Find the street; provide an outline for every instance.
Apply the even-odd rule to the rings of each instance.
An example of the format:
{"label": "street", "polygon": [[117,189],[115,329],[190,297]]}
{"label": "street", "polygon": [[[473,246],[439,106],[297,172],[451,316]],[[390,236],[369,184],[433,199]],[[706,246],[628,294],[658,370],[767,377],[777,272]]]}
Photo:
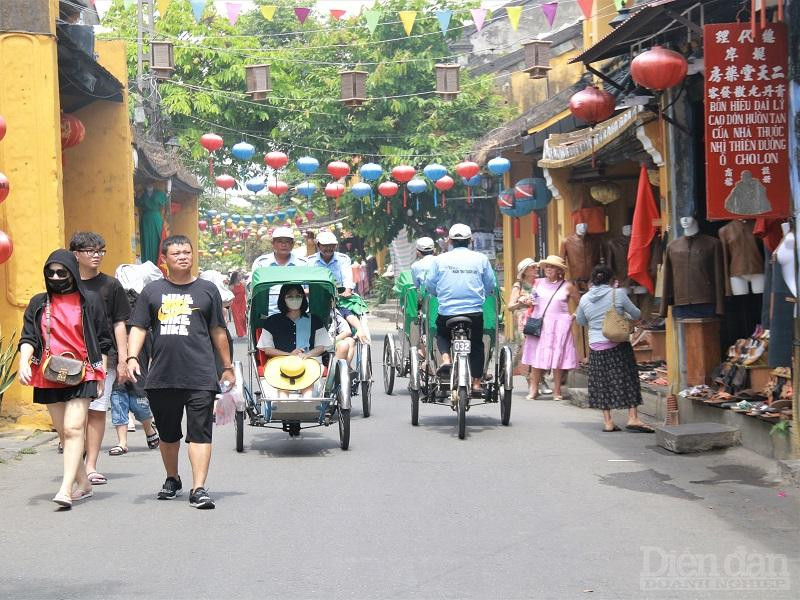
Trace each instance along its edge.
{"label": "street", "polygon": [[[141,427],[129,437],[130,453],[120,457],[107,456],[116,439],[109,425],[99,466],[110,482],[96,487],[94,497],[62,513],[50,501],[58,485],[61,462],[54,442],[39,447],[36,453],[0,465],[0,517],[2,521],[0,584],[3,598],[557,598],[796,598],[800,583],[798,557],[798,489],[775,485],[774,463],[743,449],[679,457],[655,447],[653,435],[629,433],[602,434],[600,413],[553,401],[525,401],[524,379],[517,377],[510,427],[500,425],[499,405],[478,407],[468,413],[466,441],[457,440],[456,414],[441,406],[421,405],[419,427],[412,427],[405,379],[399,379],[392,397],[383,394],[379,346],[389,323],[376,321],[372,328],[375,381],[372,417],[362,419],[359,398],[354,401],[350,450],[339,450],[337,426],[307,430],[297,440],[278,430],[246,428],[244,454],[235,453],[233,424],[216,428],[208,488],[217,503],[216,511],[191,510],[188,501],[190,471],[184,451],[180,459],[185,495],[169,503],[154,498],[164,478],[159,452],[147,450]],[[717,574],[702,571],[709,561],[717,562]],[[243,359],[244,344],[237,341],[236,358]]]}

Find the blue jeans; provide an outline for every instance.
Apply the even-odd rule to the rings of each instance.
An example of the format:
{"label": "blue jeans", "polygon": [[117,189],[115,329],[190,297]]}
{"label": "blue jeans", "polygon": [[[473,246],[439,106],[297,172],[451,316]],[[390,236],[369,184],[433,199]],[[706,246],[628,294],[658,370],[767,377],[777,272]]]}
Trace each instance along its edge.
{"label": "blue jeans", "polygon": [[149,401],[147,397],[138,397],[134,394],[122,389],[114,389],[111,394],[111,402],[112,426],[128,425],[128,413],[132,412],[137,421],[143,422],[153,417],[150,407]]}

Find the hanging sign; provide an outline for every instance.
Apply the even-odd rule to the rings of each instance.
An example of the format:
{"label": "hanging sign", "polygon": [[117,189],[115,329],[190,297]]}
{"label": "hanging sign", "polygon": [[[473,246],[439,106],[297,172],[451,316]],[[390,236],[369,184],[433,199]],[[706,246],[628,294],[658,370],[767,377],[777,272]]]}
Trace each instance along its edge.
{"label": "hanging sign", "polygon": [[704,28],[705,85],[705,127],[707,202],[708,219],[755,218],[759,217],[784,218],[790,216],[788,132],[788,87],[787,83],[788,59],[787,31],[784,23],[774,23],[753,32],[749,23],[708,24]]}

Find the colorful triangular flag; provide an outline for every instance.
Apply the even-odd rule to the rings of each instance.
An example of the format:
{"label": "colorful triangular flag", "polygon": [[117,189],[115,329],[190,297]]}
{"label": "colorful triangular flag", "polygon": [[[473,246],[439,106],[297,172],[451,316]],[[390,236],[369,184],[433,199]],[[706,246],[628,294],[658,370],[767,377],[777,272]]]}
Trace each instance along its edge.
{"label": "colorful triangular flag", "polygon": [[365,10],[364,14],[367,24],[367,26],[371,34],[373,34],[378,24],[381,14],[381,10]]}
{"label": "colorful triangular flag", "polygon": [[306,7],[295,7],[294,10],[296,16],[300,23],[303,24],[307,18],[309,14],[311,9]]}
{"label": "colorful triangular flag", "polygon": [[509,21],[514,31],[518,30],[522,10],[523,6],[507,6],[506,9],[508,15]]}
{"label": "colorful triangular flag", "polygon": [[406,34],[410,36],[416,17],[417,11],[399,11],[398,13]]}
{"label": "colorful triangular flag", "polygon": [[485,23],[485,19],[487,15],[487,9],[479,8],[477,9],[472,9],[470,10],[472,17],[474,23],[477,31],[480,32]]}
{"label": "colorful triangular flag", "polygon": [[452,17],[453,11],[446,9],[444,10],[437,10],[436,15],[439,25],[443,35],[446,35]]}
{"label": "colorful triangular flag", "polygon": [[590,19],[593,11],[594,0],[576,0],[583,13],[585,19]]}
{"label": "colorful triangular flag", "polygon": [[266,6],[261,6],[260,11],[262,15],[266,20],[271,21],[273,20],[277,7],[276,5],[264,5]]}
{"label": "colorful triangular flag", "polygon": [[331,17],[332,18],[337,21],[341,19],[346,13],[346,10],[342,9],[330,9],[330,13]]}
{"label": "colorful triangular flag", "polygon": [[200,21],[203,15],[205,10],[206,0],[190,0],[191,9],[192,9],[195,20],[198,22]]}
{"label": "colorful triangular flag", "polygon": [[113,0],[95,0],[95,9],[98,15],[98,18],[101,23],[104,20],[105,16],[110,8]]}
{"label": "colorful triangular flag", "polygon": [[164,17],[169,6],[172,0],[156,0],[156,6],[159,12],[160,17]]}
{"label": "colorful triangular flag", "polygon": [[235,26],[236,23],[241,12],[242,6],[241,2],[226,2],[226,8],[228,19],[231,25]]}
{"label": "colorful triangular flag", "polygon": [[558,7],[558,2],[547,2],[549,3],[542,4],[541,7],[543,13],[551,29],[555,20]]}

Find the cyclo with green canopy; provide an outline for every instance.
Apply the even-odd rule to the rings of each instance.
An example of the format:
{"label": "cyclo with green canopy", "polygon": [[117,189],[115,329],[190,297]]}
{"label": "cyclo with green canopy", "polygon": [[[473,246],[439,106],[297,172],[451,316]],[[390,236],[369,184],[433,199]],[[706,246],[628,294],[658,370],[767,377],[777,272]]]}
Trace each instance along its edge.
{"label": "cyclo with green canopy", "polygon": [[410,370],[410,350],[412,346],[418,346],[420,337],[419,312],[419,294],[413,282],[411,270],[403,271],[395,278],[394,291],[399,300],[395,316],[395,330],[385,335],[383,349],[383,364],[384,386],[386,393],[391,395],[393,391],[396,377],[408,377]]}
{"label": "cyclo with green canopy", "polygon": [[469,356],[472,342],[469,336],[470,324],[468,319],[459,317],[448,320],[452,346],[451,356],[452,366],[448,377],[436,375],[440,357],[435,345],[438,299],[426,291],[423,292],[419,327],[424,334],[424,350],[425,361],[421,360],[417,345],[412,345],[409,352],[409,390],[411,397],[411,425],[419,425],[419,402],[447,406],[458,414],[458,435],[462,440],[466,434],[466,413],[473,407],[485,404],[500,403],[501,424],[506,425],[510,424],[511,402],[513,386],[513,364],[511,348],[506,344],[498,348],[501,303],[498,295],[500,290],[495,285],[495,291],[486,297],[483,307],[483,334],[481,342],[485,348],[485,360],[480,397],[473,397],[469,364]]}
{"label": "cyclo with green canopy", "polygon": [[244,386],[245,410],[236,412],[236,450],[243,452],[243,433],[245,412],[251,426],[280,429],[294,436],[299,435],[301,429],[329,425],[337,420],[341,447],[344,451],[349,447],[351,400],[350,378],[346,361],[330,359],[327,369],[313,384],[313,391],[310,397],[273,388],[262,377],[267,358],[256,346],[263,321],[269,316],[270,298],[276,299],[283,284],[300,284],[306,288],[310,313],[321,319],[327,329],[331,325],[337,292],[335,282],[329,270],[320,267],[275,266],[256,269],[253,273],[248,290],[248,378]]}

